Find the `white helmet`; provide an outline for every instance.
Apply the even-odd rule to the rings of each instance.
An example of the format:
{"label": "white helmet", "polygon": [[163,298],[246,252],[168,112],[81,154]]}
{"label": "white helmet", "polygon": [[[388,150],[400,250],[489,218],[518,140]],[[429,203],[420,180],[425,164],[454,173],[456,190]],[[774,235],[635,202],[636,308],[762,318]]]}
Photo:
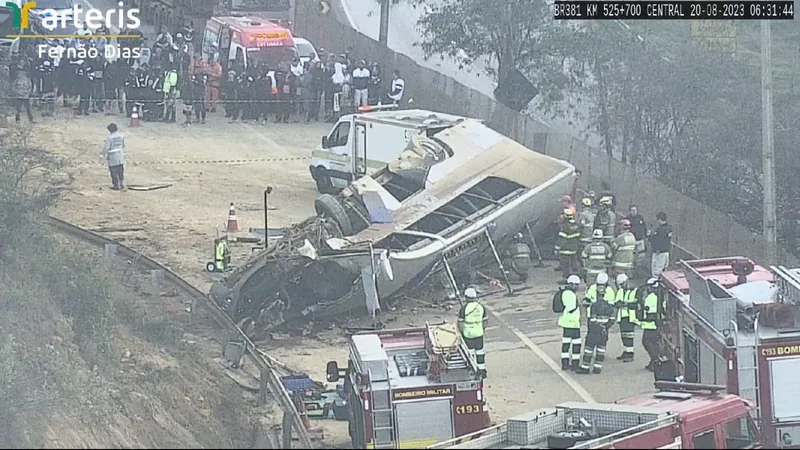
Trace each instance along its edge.
{"label": "white helmet", "polygon": [[604,272],[602,272],[597,275],[596,282],[598,284],[608,284],[609,280],[609,279],[608,275]]}
{"label": "white helmet", "polygon": [[579,285],[581,280],[580,279],[577,275],[570,275],[567,279],[567,284],[574,285]]}
{"label": "white helmet", "polygon": [[603,231],[600,229],[595,229],[593,232],[593,238],[598,239],[603,238]]}
{"label": "white helmet", "polygon": [[658,279],[656,278],[649,278],[646,283],[648,285],[652,286],[656,286],[658,283]]}
{"label": "white helmet", "polygon": [[619,274],[616,278],[616,283],[618,286],[623,284],[627,282],[628,280],[628,276],[625,274]]}
{"label": "white helmet", "polygon": [[464,295],[466,298],[473,299],[477,298],[477,293],[475,289],[473,288],[468,288],[464,290]]}

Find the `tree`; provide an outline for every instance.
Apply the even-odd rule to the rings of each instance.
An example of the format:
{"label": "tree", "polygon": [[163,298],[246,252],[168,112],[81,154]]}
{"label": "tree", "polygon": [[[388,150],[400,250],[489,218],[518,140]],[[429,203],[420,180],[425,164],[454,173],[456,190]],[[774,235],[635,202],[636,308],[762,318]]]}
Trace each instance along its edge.
{"label": "tree", "polygon": [[[492,65],[484,70],[498,81],[503,80],[511,69],[516,68],[526,75],[539,90],[548,106],[563,100],[565,91],[571,81],[564,69],[565,59],[559,48],[558,42],[574,31],[553,20],[552,7],[544,0],[509,0],[502,2],[491,0],[444,0],[438,4],[425,6],[427,13],[418,20],[418,27],[424,39],[419,44],[427,57],[440,55],[454,59],[463,67],[473,64],[483,57],[489,57]],[[408,0],[417,5],[423,5],[423,0]]]}

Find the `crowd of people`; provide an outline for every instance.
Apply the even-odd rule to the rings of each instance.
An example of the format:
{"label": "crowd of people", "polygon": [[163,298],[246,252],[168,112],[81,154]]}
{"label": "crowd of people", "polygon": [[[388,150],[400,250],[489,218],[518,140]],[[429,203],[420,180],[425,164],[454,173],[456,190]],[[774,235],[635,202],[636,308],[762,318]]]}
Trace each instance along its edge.
{"label": "crowd of people", "polygon": [[[43,117],[52,115],[59,96],[64,107],[74,107],[76,116],[96,113],[136,115],[145,121],[177,122],[181,111],[184,117],[183,124],[205,123],[208,113],[214,113],[221,103],[226,117],[232,122],[267,123],[272,116],[275,122],[325,121],[334,122],[343,114],[355,112],[359,107],[382,104],[401,104],[406,86],[399,71],[394,71],[389,82],[385,82],[380,64],[354,59],[351,48],[339,55],[320,50],[318,60],[302,61],[297,55],[291,62],[277,63],[273,67],[257,62],[247,65],[232,59],[224,69],[215,50],[204,58],[194,47],[194,26],[190,23],[174,33],[159,30],[152,46],[147,46],[147,39],[139,33],[139,38],[127,38],[121,45],[141,48],[136,58],[106,58],[104,48],[108,43],[108,30],[98,29],[89,38],[47,39],[26,45],[14,54],[10,69],[17,122],[23,112],[33,121],[32,103],[41,107]],[[85,48],[97,49],[92,58],[80,58],[64,49]],[[41,51],[41,43],[56,51]]]}

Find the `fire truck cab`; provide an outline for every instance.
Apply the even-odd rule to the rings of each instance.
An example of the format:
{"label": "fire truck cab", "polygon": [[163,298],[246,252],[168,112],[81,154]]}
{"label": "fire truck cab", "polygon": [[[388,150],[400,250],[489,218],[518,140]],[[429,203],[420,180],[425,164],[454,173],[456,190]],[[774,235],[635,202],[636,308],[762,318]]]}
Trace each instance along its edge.
{"label": "fire truck cab", "polygon": [[670,350],[681,368],[685,382],[726,385],[729,393],[738,395],[749,402],[767,446],[774,448],[800,448],[800,341],[800,272],[779,267],[764,268],[743,257],[730,257],[681,262],[678,269],[664,272],[661,278],[667,300],[661,328],[662,349]]}
{"label": "fire truck cab", "polygon": [[291,30],[259,17],[251,16],[225,16],[210,18],[207,22],[203,37],[202,51],[204,59],[211,55],[215,55],[226,70],[235,64],[241,68],[245,68],[257,63],[264,64],[272,70],[280,67],[288,70],[288,66],[297,54]]}
{"label": "fire truck cab", "polygon": [[434,443],[471,433],[489,426],[489,415],[484,394],[482,379],[478,376],[476,364],[462,340],[454,323],[445,323],[416,328],[362,332],[351,336],[347,369],[340,369],[335,361],[327,362],[327,380],[335,383],[343,376],[348,408],[349,432],[353,448],[423,448]]}

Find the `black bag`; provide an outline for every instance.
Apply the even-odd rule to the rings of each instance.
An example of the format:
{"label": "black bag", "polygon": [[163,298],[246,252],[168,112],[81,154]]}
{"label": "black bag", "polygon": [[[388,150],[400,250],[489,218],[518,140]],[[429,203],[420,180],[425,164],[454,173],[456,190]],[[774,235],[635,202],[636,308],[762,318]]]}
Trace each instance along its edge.
{"label": "black bag", "polygon": [[555,294],[552,300],[552,311],[555,313],[564,313],[564,306],[561,297],[565,289],[561,287]]}

